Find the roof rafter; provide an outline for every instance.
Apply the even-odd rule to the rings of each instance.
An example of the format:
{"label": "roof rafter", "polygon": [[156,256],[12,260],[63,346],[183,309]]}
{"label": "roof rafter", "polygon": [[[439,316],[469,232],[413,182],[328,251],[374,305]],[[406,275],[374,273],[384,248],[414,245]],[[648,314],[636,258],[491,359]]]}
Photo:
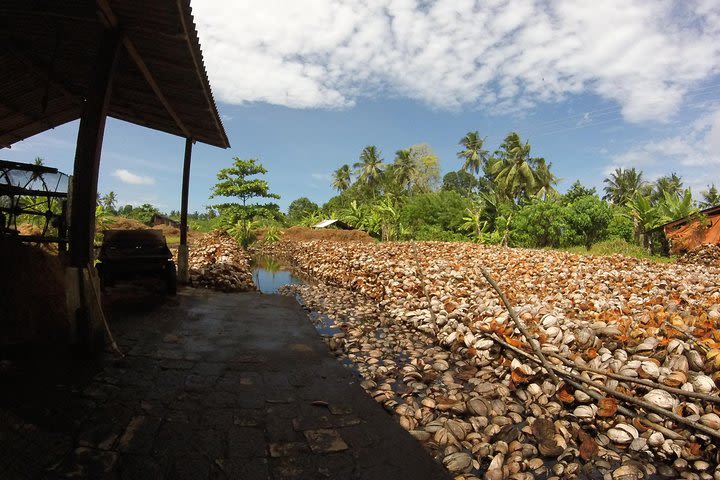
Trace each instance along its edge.
{"label": "roof rafter", "polygon": [[[167,112],[181,131],[182,131],[186,138],[192,138],[191,133],[172,107],[138,51],[132,41],[127,35],[122,35],[122,42],[128,54],[135,64]],[[118,27],[118,21],[107,0],[97,0],[97,4],[102,14],[103,19],[110,27]]]}

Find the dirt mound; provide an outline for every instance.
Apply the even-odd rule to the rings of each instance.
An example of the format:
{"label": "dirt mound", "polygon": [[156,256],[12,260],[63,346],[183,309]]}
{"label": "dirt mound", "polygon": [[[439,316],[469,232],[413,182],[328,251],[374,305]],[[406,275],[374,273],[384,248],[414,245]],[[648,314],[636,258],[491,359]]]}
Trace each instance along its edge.
{"label": "dirt mound", "polygon": [[162,224],[160,225],[156,225],[150,228],[157,230],[160,230],[166,237],[173,236],[179,236],[180,232],[179,228],[169,225]]}
{"label": "dirt mound", "polygon": [[281,238],[288,241],[306,241],[321,240],[343,242],[357,242],[370,243],[374,242],[373,238],[366,232],[361,230],[319,229],[309,228],[307,227],[295,226],[283,230]]}
{"label": "dirt mound", "polygon": [[113,217],[109,223],[106,228],[109,229],[129,230],[136,229],[148,229],[151,228],[141,222],[136,220],[123,217]]}
{"label": "dirt mound", "polygon": [[211,233],[197,238],[189,244],[188,260],[191,285],[198,287],[203,287],[226,292],[256,290],[255,285],[253,281],[249,255],[241,248],[237,242],[224,231],[216,230]]}
{"label": "dirt mound", "polygon": [[4,346],[29,342],[56,343],[60,340],[69,338],[69,322],[65,304],[64,272],[60,259],[40,246],[20,243],[13,240],[0,238],[0,251],[3,257],[3,268],[4,274],[0,276],[0,346]]}

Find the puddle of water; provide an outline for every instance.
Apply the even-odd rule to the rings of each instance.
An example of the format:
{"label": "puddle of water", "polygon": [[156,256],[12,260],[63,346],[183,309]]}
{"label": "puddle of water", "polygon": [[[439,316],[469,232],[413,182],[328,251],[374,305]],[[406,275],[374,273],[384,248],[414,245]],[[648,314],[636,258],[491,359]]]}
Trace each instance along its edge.
{"label": "puddle of water", "polygon": [[265,257],[256,257],[253,263],[253,279],[259,291],[266,294],[277,294],[281,286],[292,284],[303,284],[303,280],[296,276],[287,268],[283,266],[273,259]]}

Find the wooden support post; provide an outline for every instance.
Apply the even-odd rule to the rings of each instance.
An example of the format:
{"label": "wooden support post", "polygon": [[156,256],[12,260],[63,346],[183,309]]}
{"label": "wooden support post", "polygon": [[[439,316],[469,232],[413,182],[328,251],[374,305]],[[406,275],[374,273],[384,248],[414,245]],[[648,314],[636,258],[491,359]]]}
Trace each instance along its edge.
{"label": "wooden support post", "polygon": [[188,229],[187,224],[187,218],[189,187],[189,182],[192,148],[192,138],[186,138],[184,158],[182,187],[181,200],[180,225],[180,245],[178,251],[178,279],[181,284],[189,284],[189,279],[188,253],[187,238]]}
{"label": "wooden support post", "polygon": [[108,29],[103,34],[99,44],[94,75],[90,82],[79,127],[74,166],[72,192],[70,201],[69,250],[68,254],[69,266],[66,273],[68,313],[72,323],[71,329],[75,336],[74,340],[86,353],[93,354],[99,352],[103,343],[104,333],[99,310],[101,307],[95,286],[91,284],[97,278],[93,271],[93,248],[95,232],[95,213],[100,159],[105,125],[112,87],[113,76],[121,43],[119,32],[115,29]]}
{"label": "wooden support post", "polygon": [[80,268],[85,267],[92,260],[98,175],[105,123],[111,94],[112,80],[120,44],[120,36],[117,30],[105,30],[100,42],[95,72],[85,102],[78,133],[73,175],[72,205],[69,231],[70,241],[70,261],[72,266]]}

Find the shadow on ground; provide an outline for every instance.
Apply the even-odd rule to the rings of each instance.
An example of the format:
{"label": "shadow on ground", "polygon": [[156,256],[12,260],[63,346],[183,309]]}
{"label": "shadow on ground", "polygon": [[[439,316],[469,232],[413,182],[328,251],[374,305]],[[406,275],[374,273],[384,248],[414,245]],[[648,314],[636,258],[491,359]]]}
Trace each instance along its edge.
{"label": "shadow on ground", "polygon": [[450,476],[360,388],[355,377],[331,356],[306,316],[292,298],[256,293],[226,294],[186,288],[173,298],[158,295],[150,288],[116,288],[106,296],[106,310],[120,349],[127,354],[122,360],[108,351],[98,363],[58,359],[69,357],[46,352],[53,362],[2,362],[0,378],[0,478],[217,479],[390,479],[395,478],[442,479]]}

